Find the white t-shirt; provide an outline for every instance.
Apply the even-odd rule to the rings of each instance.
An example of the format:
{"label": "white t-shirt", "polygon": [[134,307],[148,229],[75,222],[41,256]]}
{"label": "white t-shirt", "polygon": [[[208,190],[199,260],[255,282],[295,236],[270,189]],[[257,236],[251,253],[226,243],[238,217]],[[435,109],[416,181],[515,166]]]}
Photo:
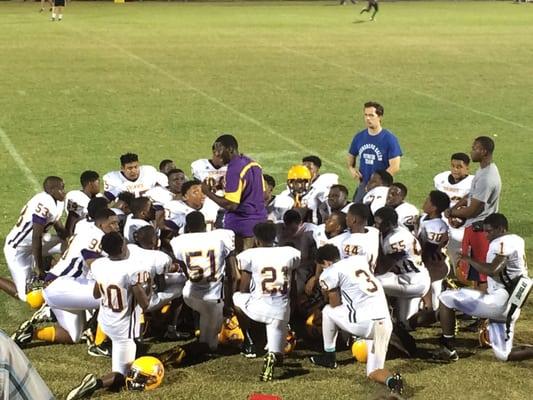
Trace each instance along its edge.
{"label": "white t-shirt", "polygon": [[386,318],[390,318],[388,307],[384,292],[380,282],[374,276],[370,270],[369,265],[365,256],[356,255],[339,261],[324,269],[320,276],[319,281],[322,290],[329,291],[338,288],[341,294],[342,304],[346,308],[349,313],[349,318],[350,322],[354,323],[367,320],[373,320]]}
{"label": "white t-shirt", "polygon": [[176,259],[182,261],[187,267],[189,278],[186,285],[190,286],[190,291],[192,296],[200,299],[209,300],[220,300],[222,295],[223,281],[225,273],[225,259],[235,248],[235,236],[233,231],[224,229],[219,229],[208,232],[188,233],[174,238],[170,242],[174,255]]}
{"label": "white t-shirt", "polygon": [[267,318],[271,318],[285,321],[289,321],[290,309],[290,299],[289,299],[292,271],[297,268],[300,262],[300,251],[288,246],[282,247],[259,247],[246,250],[239,254],[237,258],[240,270],[248,272],[252,274],[250,291],[252,299],[260,299],[264,302],[264,306],[261,311],[262,315]]}
{"label": "white t-shirt", "polygon": [[19,219],[6,238],[6,245],[14,248],[23,247],[31,247],[32,243],[32,231],[34,223],[44,225],[46,230],[57,221],[61,218],[65,203],[57,201],[49,194],[45,192],[40,192],[31,198],[22,209],[20,213]]}

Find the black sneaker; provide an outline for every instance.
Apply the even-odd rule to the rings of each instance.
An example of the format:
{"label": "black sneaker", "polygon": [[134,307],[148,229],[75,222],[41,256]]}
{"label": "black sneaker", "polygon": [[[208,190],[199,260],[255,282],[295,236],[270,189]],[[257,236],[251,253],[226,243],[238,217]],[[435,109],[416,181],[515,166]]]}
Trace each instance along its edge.
{"label": "black sneaker", "polygon": [[97,380],[94,374],[89,374],[84,377],[80,385],[70,391],[66,399],[69,400],[74,400],[79,399],[88,398],[96,391],[97,387]]}
{"label": "black sneaker", "polygon": [[110,346],[105,345],[105,343],[104,343],[100,345],[93,344],[88,347],[88,354],[95,357],[111,357],[112,355],[112,350]]}
{"label": "black sneaker", "polygon": [[33,337],[34,326],[29,319],[21,324],[15,333],[11,337],[18,346],[22,348],[26,344],[30,343],[32,341]]}
{"label": "black sneaker", "polygon": [[443,336],[439,337],[439,343],[441,347],[434,354],[437,359],[444,361],[458,361],[459,357],[454,345],[453,339],[448,339]]}
{"label": "black sneaker", "polygon": [[257,351],[254,344],[246,338],[241,348],[241,352],[240,354],[247,358],[256,358],[257,356]]}
{"label": "black sneaker", "polygon": [[193,334],[189,332],[179,331],[173,326],[169,326],[166,331],[164,335],[164,340],[173,341],[182,341],[189,340],[193,338]]}
{"label": "black sneaker", "polygon": [[333,369],[337,368],[337,364],[336,360],[335,353],[326,353],[326,352],[321,354],[309,357],[309,359],[313,364],[324,367],[328,368]]}
{"label": "black sneaker", "polygon": [[387,385],[391,392],[397,394],[402,395],[404,386],[403,381],[401,375],[398,373],[396,373],[388,380]]}

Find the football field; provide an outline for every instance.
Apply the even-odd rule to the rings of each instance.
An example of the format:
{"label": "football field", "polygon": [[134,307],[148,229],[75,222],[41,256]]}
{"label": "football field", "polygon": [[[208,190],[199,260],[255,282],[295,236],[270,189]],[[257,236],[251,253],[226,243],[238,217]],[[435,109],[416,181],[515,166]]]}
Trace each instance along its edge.
{"label": "football field", "polygon": [[[367,2],[339,7],[337,2],[273,2],[183,3],[151,2],[119,4],[75,1],[67,5],[63,22],[50,22],[48,12],[40,13],[38,2],[0,2],[0,185],[0,238],[3,243],[24,205],[47,175],[63,176],[68,190],[78,188],[80,172],[89,168],[102,174],[120,168],[119,155],[130,151],[139,154],[141,163],[156,165],[168,157],[189,174],[192,160],[210,157],[212,141],[222,132],[231,132],[238,138],[240,150],[256,159],[278,181],[277,193],[283,189],[287,169],[307,155],[318,155],[323,161],[322,171],[340,174],[340,181],[354,191],[345,166],[345,156],[354,132],[363,129],[362,104],[373,99],[385,105],[384,126],[398,135],[404,154],[399,175],[394,178],[409,187],[408,201],[420,207],[433,185],[433,176],[448,168],[451,153],[468,152],[475,136],[490,135],[496,143],[495,157],[504,185],[499,209],[509,218],[511,231],[525,237],[528,257],[533,260],[533,205],[527,184],[533,173],[533,5],[504,2],[382,2],[375,22],[368,21],[369,14],[358,15]],[[251,392],[274,393],[285,399],[369,399],[385,392],[383,388],[366,380],[364,364],[354,364],[349,352],[341,353],[339,370],[320,370],[310,365],[308,349],[298,348],[287,361],[282,377],[268,384],[257,381],[263,360],[247,360],[237,355],[222,357],[189,367],[166,371],[164,384],[151,398],[244,399]],[[406,397],[418,399],[528,399],[533,391],[533,362],[499,363],[490,350],[479,350],[475,333],[460,333],[460,360],[453,364],[440,364],[421,359],[394,359],[387,366],[402,373],[407,384]],[[111,360],[87,356],[85,344],[70,346],[34,346],[25,352],[59,399],[88,372],[103,373],[109,370]],[[27,306],[0,293],[0,328],[10,333],[31,313]],[[533,302],[531,298],[516,326],[515,343],[533,343]],[[416,331],[422,349],[435,349],[439,328]],[[148,398],[125,392],[104,398]],[[0,256],[0,276],[8,274],[4,257]],[[168,349],[171,343],[154,345],[153,351]]]}

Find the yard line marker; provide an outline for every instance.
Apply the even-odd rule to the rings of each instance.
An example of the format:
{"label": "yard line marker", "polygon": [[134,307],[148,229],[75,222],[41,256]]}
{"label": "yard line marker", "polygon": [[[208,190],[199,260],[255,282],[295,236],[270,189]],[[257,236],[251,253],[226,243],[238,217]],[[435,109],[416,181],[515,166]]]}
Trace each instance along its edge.
{"label": "yard line marker", "polygon": [[[177,77],[153,63],[130,51],[114,43],[100,40],[94,36],[90,36],[91,40],[95,40],[103,44],[114,48],[123,53],[132,59],[136,60],[164,76],[177,83],[200,95],[206,99],[216,104],[238,116],[242,119],[273,135],[294,147],[306,153],[316,155],[322,160],[322,162],[329,165],[339,172],[344,173],[346,170],[343,165],[325,157],[314,150],[303,145],[283,135],[269,126],[247,114],[237,109],[204,91]],[[71,29],[80,35],[87,37],[86,33]]]}
{"label": "yard line marker", "polygon": [[27,165],[16,149],[14,145],[5,131],[0,127],[0,138],[3,144],[17,165],[24,174],[26,178],[31,184],[35,192],[41,191],[41,186],[38,182],[35,176],[31,170]]}
{"label": "yard line marker", "polygon": [[413,93],[426,98],[462,109],[481,115],[486,116],[495,120],[531,131],[533,131],[533,128],[514,121],[512,121],[491,113],[476,109],[472,107],[425,92],[400,85],[391,81],[378,79],[373,76],[363,73],[350,66],[343,65],[330,61],[309,53],[284,46],[285,45],[278,45],[279,48],[288,52],[296,54],[309,59],[313,59],[321,62],[327,65],[333,66],[344,70],[348,70],[358,75],[367,79],[394,87],[405,91],[409,91]]}

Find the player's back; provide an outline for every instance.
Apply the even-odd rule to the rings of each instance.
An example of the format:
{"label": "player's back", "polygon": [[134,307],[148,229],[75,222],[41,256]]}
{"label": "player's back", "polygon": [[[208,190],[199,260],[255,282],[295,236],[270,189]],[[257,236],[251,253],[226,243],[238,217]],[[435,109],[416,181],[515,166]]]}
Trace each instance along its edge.
{"label": "player's back", "polygon": [[265,302],[265,307],[269,307],[269,314],[273,314],[273,318],[283,320],[288,319],[289,296],[291,288],[291,281],[292,271],[298,267],[301,255],[299,251],[292,247],[288,246],[280,247],[260,247],[248,249],[237,255],[237,259],[240,269],[251,273],[251,283],[250,292],[253,298],[262,298]]}
{"label": "player's back", "polygon": [[377,186],[372,189],[366,193],[362,200],[363,204],[367,204],[370,208],[373,215],[379,209],[385,206],[388,193],[389,187],[383,186]]}
{"label": "player's back", "polygon": [[71,212],[78,216],[78,217],[83,218],[87,216],[87,208],[90,200],[90,197],[81,190],[72,190],[67,193],[65,197],[65,212],[67,213]]}
{"label": "player's back", "polygon": [[342,254],[342,243],[350,237],[350,233],[346,231],[342,232],[336,236],[332,237],[328,237],[325,230],[325,224],[321,224],[316,227],[313,231],[313,238],[315,242],[317,249],[327,244],[331,244],[337,247]]}
{"label": "player's back", "polygon": [[342,243],[342,249],[341,258],[345,258],[360,255],[366,256],[370,265],[370,269],[373,270],[379,254],[380,234],[378,229],[370,226],[365,226],[365,232],[361,233],[351,233]]}
{"label": "player's back", "polygon": [[31,198],[22,209],[19,217],[15,225],[6,238],[6,244],[14,248],[25,246],[31,246],[32,242],[32,233],[34,223],[39,223],[47,228],[55,222],[60,219],[64,207],[64,203],[55,200],[52,196],[45,192],[40,192]]}
{"label": "player's back", "polygon": [[420,222],[418,237],[421,244],[423,246],[428,243],[435,245],[441,244],[443,239],[448,232],[449,228],[445,221],[440,218],[429,218],[426,214],[421,217]]}
{"label": "player's back", "polygon": [[175,257],[186,265],[189,278],[187,285],[191,285],[191,292],[193,296],[209,300],[217,300],[221,298],[225,268],[225,258],[236,248],[234,243],[235,237],[233,231],[222,229],[218,229],[213,231],[207,232],[188,233],[178,236],[171,240],[171,246]]}
{"label": "player's back", "polygon": [[506,234],[491,241],[489,247],[486,259],[487,263],[491,263],[497,255],[505,256],[504,267],[497,276],[488,277],[488,288],[490,292],[493,289],[504,287],[510,289],[516,278],[528,275],[525,250],[525,243],[523,238],[515,234]]}
{"label": "player's back", "polygon": [[415,226],[419,215],[420,214],[418,208],[412,204],[407,202],[403,202],[395,208],[395,210],[398,216],[398,224],[406,228],[412,232],[415,230]]}
{"label": "player's back", "polygon": [[356,320],[377,319],[389,317],[389,313],[384,292],[380,282],[375,278],[371,271],[366,257],[361,255],[357,255],[339,261],[324,269],[319,279],[322,290],[326,290],[339,289],[342,301],[346,306],[350,312],[356,313]]}
{"label": "player's back", "polygon": [[48,273],[56,277],[67,276],[74,278],[83,277],[87,275],[88,269],[84,260],[84,256],[94,255],[96,258],[101,252],[101,242],[104,232],[93,224],[86,225],[75,234],[70,237],[67,249],[64,251],[59,260]]}
{"label": "player's back", "polygon": [[419,272],[425,269],[421,257],[421,247],[419,241],[405,228],[401,227],[397,227],[387,234],[382,243],[382,247],[384,255],[390,255],[394,257],[395,261],[394,265],[398,270],[401,273]]}
{"label": "player's back", "polygon": [[157,275],[165,274],[172,263],[172,261],[170,257],[162,251],[153,249],[145,249],[135,244],[128,244],[128,250],[132,256],[139,260],[138,264],[131,271],[146,271],[149,273],[152,280]]}

